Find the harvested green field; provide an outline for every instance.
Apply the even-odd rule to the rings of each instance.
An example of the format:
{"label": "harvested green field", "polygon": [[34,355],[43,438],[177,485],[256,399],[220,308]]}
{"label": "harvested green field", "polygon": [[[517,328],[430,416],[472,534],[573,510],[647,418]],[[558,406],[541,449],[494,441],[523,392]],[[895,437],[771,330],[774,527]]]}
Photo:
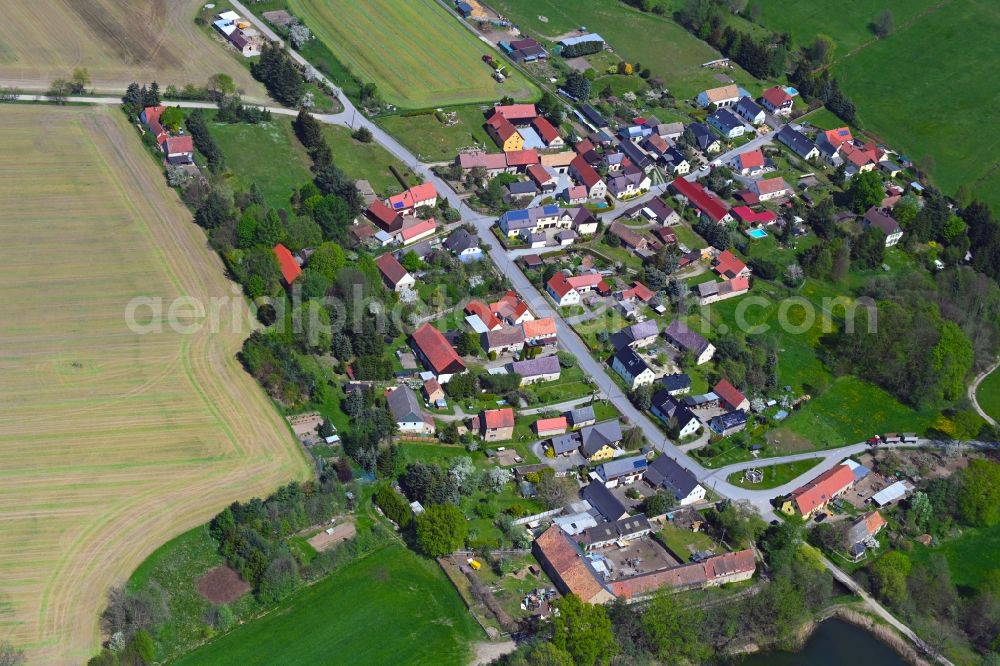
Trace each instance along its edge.
{"label": "harvested green field", "polygon": [[[0,638],[27,649],[29,664],[81,664],[99,649],[98,618],[108,592],[163,543],[205,521],[234,500],[265,494],[286,481],[305,478],[310,470],[285,421],[235,357],[251,327],[243,301],[225,275],[223,265],[124,117],[117,109],[6,105],[0,113],[0,143],[12,158],[0,163],[0,252],[6,269],[0,278],[6,308],[0,323],[0,458],[0,610]],[[195,304],[216,310],[218,326],[186,316]],[[136,312],[130,326],[128,305],[148,298]],[[178,304],[184,306],[176,318],[166,316]]]}
{"label": "harvested green field", "polygon": [[[993,72],[999,60],[995,37],[1000,29],[1000,7],[980,0],[916,1],[894,0],[874,7],[859,0],[838,0],[826,4],[821,12],[811,5],[793,0],[779,0],[766,4],[761,22],[779,32],[788,30],[797,41],[810,41],[817,32],[829,35],[839,44],[834,56],[833,72],[856,103],[860,124],[928,170],[936,184],[949,195],[965,184],[978,196],[1000,210],[1000,189],[995,187],[1000,143],[1000,90],[993,82]],[[867,25],[886,5],[894,11],[896,30],[885,39],[875,40]]]}
{"label": "harvested green field", "polygon": [[393,115],[380,117],[377,122],[404,146],[420,159],[427,161],[453,160],[457,152],[463,148],[479,147],[493,153],[499,150],[484,128],[485,118],[483,111],[485,107],[475,105],[446,110],[456,113],[456,125],[446,125],[439,121],[435,115],[430,113],[415,116]]}
{"label": "harvested green field", "polygon": [[206,664],[243,666],[250,663],[326,664],[344,661],[355,664],[384,664],[393,663],[466,665],[469,660],[469,642],[481,637],[481,633],[466,610],[459,596],[434,561],[420,558],[400,545],[388,547],[354,563],[291,596],[265,617],[243,625],[176,662],[180,665]]}
{"label": "harvested green field", "polygon": [[1000,421],[1000,367],[981,382],[976,393],[976,399],[982,409],[996,420]]}
{"label": "harvested green field", "polygon": [[1000,569],[1000,524],[989,528],[966,528],[960,536],[946,541],[936,548],[928,548],[916,542],[910,558],[916,561],[926,560],[932,553],[940,553],[946,557],[953,581],[963,593],[977,590],[988,572]]}
{"label": "harvested green field", "polygon": [[[490,5],[511,19],[531,36],[554,41],[584,25],[595,32],[599,32],[623,59],[650,68],[653,74],[662,77],[677,98],[692,98],[701,90],[721,85],[710,70],[701,68],[701,64],[722,57],[718,52],[686,31],[670,18],[632,9],[619,0],[589,0],[585,2],[569,2],[565,0],[498,0]],[[739,68],[726,72],[752,92],[761,85],[750,75]]]}
{"label": "harvested green field", "polygon": [[495,100],[506,95],[519,99],[535,99],[539,91],[521,74],[512,70],[504,84],[492,79],[492,69],[480,59],[483,52],[493,52],[435,0],[371,0],[361,3],[351,0],[289,0],[289,6],[331,50],[338,59],[364,80],[374,82],[386,102],[405,108],[423,108]]}
{"label": "harvested green field", "polygon": [[763,475],[762,480],[758,483],[752,483],[746,480],[744,471],[735,472],[728,477],[728,482],[739,487],[755,490],[763,490],[777,487],[785,484],[803,474],[818,464],[821,460],[817,458],[773,465],[759,468]]}
{"label": "harvested green field", "polygon": [[223,153],[226,168],[234,184],[245,190],[255,183],[261,191],[267,204],[275,208],[288,208],[291,192],[311,180],[310,163],[308,156],[294,135],[290,118],[276,115],[271,122],[254,125],[244,124],[210,123],[210,132]]}

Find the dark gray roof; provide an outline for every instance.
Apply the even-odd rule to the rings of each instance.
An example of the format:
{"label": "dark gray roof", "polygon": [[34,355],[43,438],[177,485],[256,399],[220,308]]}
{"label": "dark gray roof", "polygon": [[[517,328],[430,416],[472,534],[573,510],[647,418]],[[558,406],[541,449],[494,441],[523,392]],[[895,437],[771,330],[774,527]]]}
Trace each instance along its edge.
{"label": "dark gray roof", "polygon": [[588,405],[586,406],[571,410],[569,413],[569,419],[572,425],[576,425],[580,423],[597,420],[592,406]]}
{"label": "dark gray roof", "polygon": [[680,390],[691,386],[691,378],[685,373],[677,373],[661,377],[659,381],[668,391]]}
{"label": "dark gray roof", "polygon": [[795,130],[786,124],[777,134],[778,141],[785,145],[798,155],[804,157],[816,147],[814,143],[803,134]]}
{"label": "dark gray roof", "polygon": [[517,374],[523,377],[531,377],[556,373],[560,372],[560,368],[558,357],[553,355],[520,361],[516,361],[512,363],[512,371]]}
{"label": "dark gray roof", "polygon": [[554,451],[557,455],[570,452],[579,447],[580,442],[575,432],[566,434],[553,437],[551,441],[553,445]]}
{"label": "dark gray roof", "polygon": [[728,131],[735,128],[743,126],[743,122],[732,112],[725,108],[720,108],[713,113],[710,119],[713,120],[716,125],[721,127]]}
{"label": "dark gray roof", "polygon": [[422,421],[424,417],[423,411],[420,404],[412,390],[405,386],[401,386],[388,394],[387,400],[390,411],[397,422],[409,422]]}
{"label": "dark gray roof", "polygon": [[747,116],[757,117],[764,109],[749,96],[744,96],[739,101],[736,106],[738,112]]}
{"label": "dark gray roof", "polygon": [[665,421],[671,418],[675,418],[679,428],[683,428],[693,420],[697,420],[697,418],[691,410],[682,402],[673,396],[670,395],[668,389],[661,389],[653,395],[651,403],[651,409]]}
{"label": "dark gray roof", "polygon": [[605,421],[589,426],[584,427],[580,432],[582,443],[582,448],[585,454],[589,457],[606,445],[613,446],[622,440],[622,433],[620,424],[618,420],[613,420]]}
{"label": "dark gray roof", "polygon": [[625,334],[634,341],[657,336],[659,332],[656,320],[650,319],[642,322],[634,324],[624,329]]}
{"label": "dark gray roof", "polygon": [[707,126],[702,123],[691,123],[688,127],[692,132],[696,140],[697,145],[701,150],[705,150],[710,144],[714,142],[715,138]]}
{"label": "dark gray roof", "polygon": [[889,236],[900,231],[900,227],[898,223],[887,211],[876,206],[872,206],[865,214],[864,219],[867,226],[873,226],[883,231],[886,236]]}
{"label": "dark gray roof", "polygon": [[507,185],[507,188],[510,194],[515,195],[521,195],[534,194],[537,192],[537,188],[534,182],[530,181],[518,181]]}
{"label": "dark gray roof", "polygon": [[601,114],[591,104],[585,104],[581,107],[581,111],[584,116],[598,128],[601,128],[607,126],[607,122]]}
{"label": "dark gray roof", "polygon": [[652,164],[652,159],[646,154],[636,145],[630,141],[623,141],[620,146],[621,151],[632,161],[635,166],[645,170],[648,166]]}
{"label": "dark gray roof", "polygon": [[601,482],[592,482],[583,488],[583,498],[589,502],[593,508],[608,520],[615,521],[620,519],[628,513],[625,507]]}
{"label": "dark gray roof", "polygon": [[688,496],[699,485],[695,476],[677,463],[676,461],[665,455],[660,455],[648,468],[645,477],[652,485],[674,491],[676,499],[682,499]]}
{"label": "dark gray roof", "polygon": [[600,524],[587,529],[583,533],[583,542],[590,544],[614,541],[622,537],[632,537],[650,532],[652,528],[644,513],[616,520]]}
{"label": "dark gray roof", "polygon": [[716,416],[710,422],[711,427],[718,432],[722,432],[726,430],[747,423],[747,416],[745,410],[739,409]]}
{"label": "dark gray roof", "polygon": [[611,480],[626,475],[644,471],[648,465],[645,457],[640,455],[626,458],[620,458],[603,463],[599,466],[605,480]]}
{"label": "dark gray roof", "polygon": [[707,348],[709,344],[707,340],[696,332],[692,331],[680,320],[674,320],[664,332],[667,339],[680,348],[690,351],[698,356]]}
{"label": "dark gray roof", "polygon": [[625,346],[618,350],[615,355],[615,358],[618,362],[629,374],[633,378],[637,376],[648,369],[646,362],[633,350],[629,347]]}
{"label": "dark gray roof", "polygon": [[480,242],[478,235],[470,233],[465,229],[459,228],[449,235],[444,244],[447,249],[453,252],[459,253],[472,248],[479,247]]}

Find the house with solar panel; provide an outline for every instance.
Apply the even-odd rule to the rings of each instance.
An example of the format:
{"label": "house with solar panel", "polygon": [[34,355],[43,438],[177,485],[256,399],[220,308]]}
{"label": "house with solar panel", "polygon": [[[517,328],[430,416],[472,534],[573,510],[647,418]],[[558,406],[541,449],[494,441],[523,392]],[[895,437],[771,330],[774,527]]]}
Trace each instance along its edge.
{"label": "house with solar panel", "polygon": [[594,473],[601,482],[608,488],[613,488],[622,485],[629,485],[643,478],[648,466],[645,456],[640,455],[631,457],[611,460],[598,465]]}

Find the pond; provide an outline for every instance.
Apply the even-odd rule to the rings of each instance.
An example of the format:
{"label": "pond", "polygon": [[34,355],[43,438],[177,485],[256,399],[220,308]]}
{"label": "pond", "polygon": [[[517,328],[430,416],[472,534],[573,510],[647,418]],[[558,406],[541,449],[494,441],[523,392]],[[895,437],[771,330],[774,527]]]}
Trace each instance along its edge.
{"label": "pond", "polygon": [[777,652],[754,654],[743,660],[734,663],[740,666],[842,666],[846,663],[856,666],[905,666],[906,662],[891,649],[866,631],[846,622],[836,619],[830,619],[821,623],[808,640],[802,651],[796,652]]}

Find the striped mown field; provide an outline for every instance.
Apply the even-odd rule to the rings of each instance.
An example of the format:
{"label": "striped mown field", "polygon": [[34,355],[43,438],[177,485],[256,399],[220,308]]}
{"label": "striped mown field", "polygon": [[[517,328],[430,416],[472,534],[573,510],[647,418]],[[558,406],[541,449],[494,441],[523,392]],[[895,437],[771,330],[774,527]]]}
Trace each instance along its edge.
{"label": "striped mown field", "polygon": [[342,62],[363,80],[376,83],[384,101],[405,108],[425,108],[496,100],[506,95],[519,99],[534,99],[539,91],[524,76],[508,67],[510,75],[504,83],[498,83],[491,77],[492,69],[480,59],[485,52],[500,57],[491,46],[479,40],[453,16],[434,0],[289,0],[289,5]]}
{"label": "striped mown field", "polygon": [[15,85],[30,88],[47,87],[53,79],[69,78],[74,68],[87,67],[98,90],[122,90],[132,81],[148,82],[157,80],[161,87],[191,83],[203,85],[213,73],[228,73],[250,97],[265,99],[264,90],[238,62],[235,49],[209,37],[192,21],[205,0],[3,0],[0,24],[0,85]]}
{"label": "striped mown field", "polygon": [[[98,648],[98,619],[108,587],[121,582],[161,543],[205,521],[230,501],[265,494],[287,480],[306,477],[310,471],[285,422],[234,357],[249,329],[249,322],[181,335],[167,327],[163,333],[138,334],[126,326],[126,305],[134,296],[201,299],[234,295],[220,262],[118,110],[7,105],[0,114],[0,141],[5,159],[0,162],[0,293],[5,294],[0,336],[0,636],[27,650],[30,664],[83,664]],[[222,306],[219,320],[229,323],[235,306]]]}

